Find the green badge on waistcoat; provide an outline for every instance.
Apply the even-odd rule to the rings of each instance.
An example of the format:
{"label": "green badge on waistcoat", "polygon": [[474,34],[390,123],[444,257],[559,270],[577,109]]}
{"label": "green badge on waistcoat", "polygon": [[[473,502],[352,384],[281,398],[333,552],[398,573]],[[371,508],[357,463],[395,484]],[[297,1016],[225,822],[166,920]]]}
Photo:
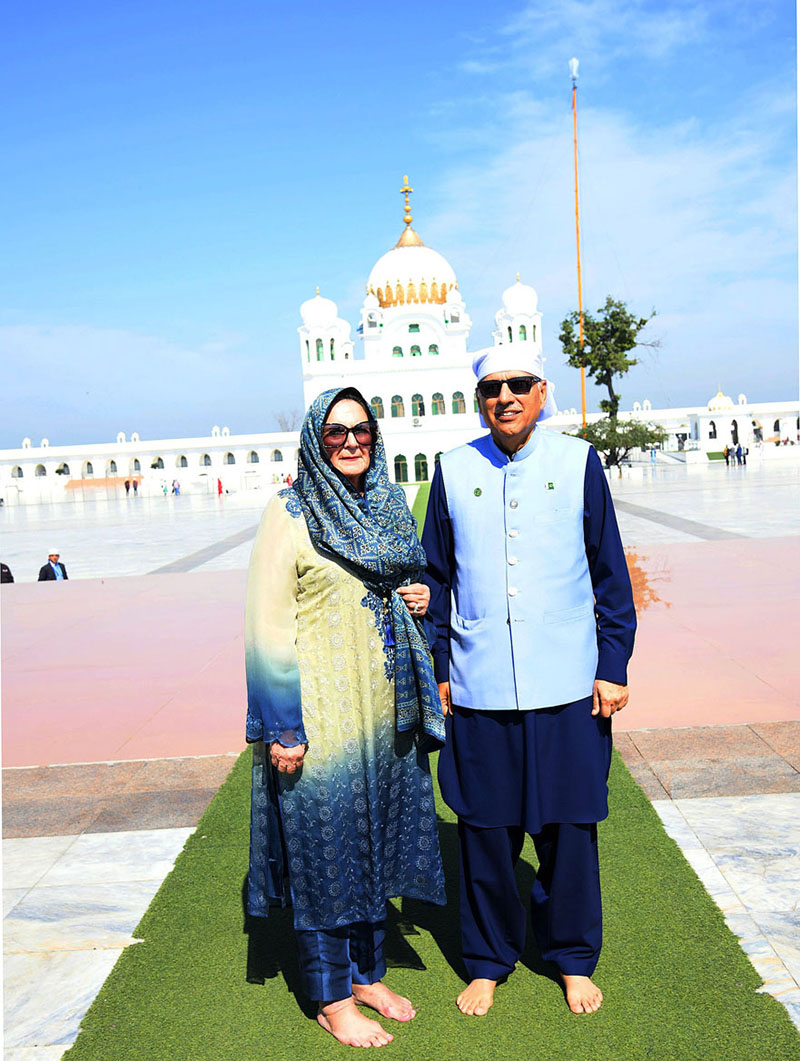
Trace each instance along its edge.
{"label": "green badge on waistcoat", "polygon": [[546,485],[547,490],[554,490],[554,484],[552,481],[548,481]]}
{"label": "green badge on waistcoat", "polygon": [[474,495],[477,497],[481,496],[482,492],[481,488],[477,486],[474,490]]}

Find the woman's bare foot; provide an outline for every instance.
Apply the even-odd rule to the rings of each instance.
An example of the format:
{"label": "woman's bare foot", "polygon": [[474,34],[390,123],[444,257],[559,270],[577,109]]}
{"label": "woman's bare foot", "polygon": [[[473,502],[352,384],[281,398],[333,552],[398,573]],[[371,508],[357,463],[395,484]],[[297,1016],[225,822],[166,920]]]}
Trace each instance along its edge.
{"label": "woman's bare foot", "polygon": [[483,978],[476,978],[470,982],[457,998],[457,1005],[463,1014],[482,1016],[487,1014],[493,1003],[493,996],[497,981]]}
{"label": "woman's bare foot", "polygon": [[409,999],[392,992],[381,980],[369,985],[361,985],[353,984],[352,991],[356,1003],[371,1007],[385,1017],[403,1022],[409,1021],[416,1016],[416,1011]]}
{"label": "woman's bare foot", "polygon": [[387,1044],[393,1040],[393,1036],[384,1030],[378,1022],[366,1017],[358,1010],[352,997],[327,1004],[320,1004],[317,1020],[322,1027],[329,1032],[342,1044],[357,1047],[379,1047]]}
{"label": "woman's bare foot", "polygon": [[570,1009],[573,1013],[590,1013],[598,1010],[603,1000],[603,994],[588,976],[561,974],[565,987],[566,999]]}

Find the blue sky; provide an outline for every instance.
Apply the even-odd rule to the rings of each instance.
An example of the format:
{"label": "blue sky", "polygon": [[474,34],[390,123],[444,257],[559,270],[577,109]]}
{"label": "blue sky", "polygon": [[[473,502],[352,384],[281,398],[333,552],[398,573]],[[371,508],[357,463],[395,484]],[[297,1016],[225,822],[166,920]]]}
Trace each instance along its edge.
{"label": "blue sky", "polygon": [[[655,405],[702,404],[717,388],[755,400],[780,400],[797,394],[796,27],[794,5],[768,0],[746,4],[632,0],[542,0],[538,3],[339,4],[201,0],[43,3],[7,12],[0,68],[4,253],[0,265],[0,338],[5,398],[0,447],[48,436],[52,444],[99,441],[136,430],[145,438],[206,434],[214,423],[239,431],[272,430],[276,411],[302,406],[297,335],[299,304],[319,286],[353,324],[373,261],[394,243],[402,227],[401,176],[411,177],[415,228],[452,263],[473,320],[472,349],[488,342],[501,293],[518,271],[539,293],[548,366],[562,406],[579,405],[578,375],[565,367],[557,338],[560,320],[576,305],[569,58],[580,57],[579,112],[585,306],[596,309],[610,293],[640,312],[659,311],[649,330],[662,341],[622,382],[623,407],[647,397]],[[590,384],[590,409],[604,395]]]}

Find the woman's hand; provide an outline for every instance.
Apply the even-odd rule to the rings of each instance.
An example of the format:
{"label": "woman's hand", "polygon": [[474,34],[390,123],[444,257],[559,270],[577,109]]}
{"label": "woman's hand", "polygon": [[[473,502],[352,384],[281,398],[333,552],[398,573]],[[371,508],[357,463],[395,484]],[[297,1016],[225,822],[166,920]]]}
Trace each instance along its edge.
{"label": "woman's hand", "polygon": [[281,745],[277,740],[270,744],[270,756],[272,764],[278,771],[292,774],[302,767],[307,745],[303,744],[288,748]]}
{"label": "woman's hand", "polygon": [[430,600],[430,590],[426,585],[419,583],[413,583],[406,586],[399,586],[397,591],[404,601],[410,612],[415,617],[420,618],[426,614]]}

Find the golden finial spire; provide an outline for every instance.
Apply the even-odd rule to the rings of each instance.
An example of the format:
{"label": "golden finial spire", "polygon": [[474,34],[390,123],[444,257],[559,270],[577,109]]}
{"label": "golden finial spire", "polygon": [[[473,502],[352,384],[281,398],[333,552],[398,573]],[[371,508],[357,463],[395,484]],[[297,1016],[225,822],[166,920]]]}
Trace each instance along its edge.
{"label": "golden finial spire", "polygon": [[517,271],[516,276],[516,282],[520,282],[520,275],[519,271]]}
{"label": "golden finial spire", "polygon": [[410,210],[409,196],[413,191],[409,184],[409,179],[406,174],[404,177],[404,185],[400,192],[405,195],[405,214],[404,221],[407,226],[410,226],[413,220]]}
{"label": "golden finial spire", "polygon": [[316,287],[316,295],[319,296],[320,290],[318,284]]}

